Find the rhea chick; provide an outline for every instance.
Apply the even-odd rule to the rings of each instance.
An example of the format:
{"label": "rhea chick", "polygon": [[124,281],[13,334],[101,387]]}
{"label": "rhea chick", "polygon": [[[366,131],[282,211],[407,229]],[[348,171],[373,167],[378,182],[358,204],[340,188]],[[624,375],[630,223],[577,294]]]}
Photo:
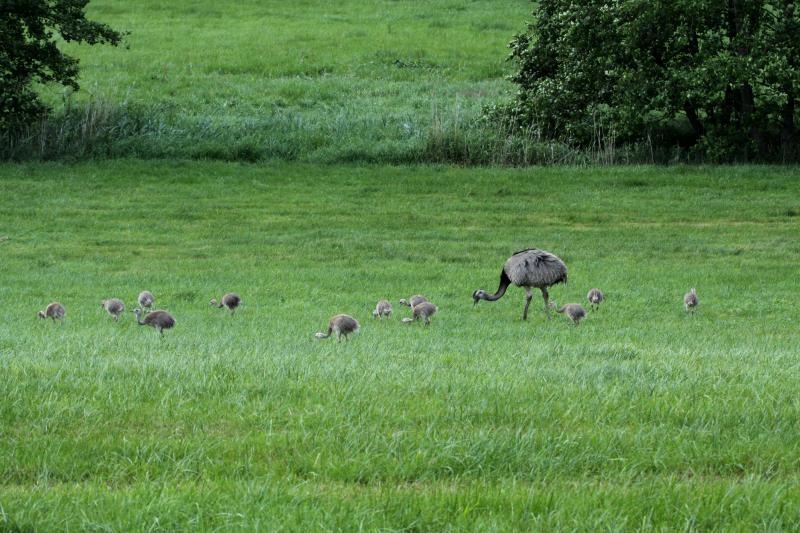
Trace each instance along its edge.
{"label": "rhea chick", "polygon": [[50,318],[55,322],[57,320],[62,320],[62,324],[66,313],[64,306],[58,302],[53,302],[48,305],[44,311],[38,311],[38,317],[43,319]]}
{"label": "rhea chick", "polygon": [[399,299],[400,306],[401,305],[409,307],[413,309],[417,305],[424,302],[428,301],[426,297],[421,295],[414,295],[407,300],[405,299]]}
{"label": "rhea chick", "polygon": [[424,320],[425,327],[429,325],[432,317],[439,309],[432,303],[426,301],[418,304],[413,307],[413,311],[412,318],[404,318],[401,320],[405,323],[410,323],[420,319]]}
{"label": "rhea chick", "polygon": [[345,314],[340,314],[332,317],[329,321],[327,333],[321,332],[317,332],[314,336],[318,339],[329,338],[334,331],[337,337],[337,341],[340,341],[342,336],[347,340],[349,334],[357,332],[360,327],[359,323],[352,316]]}
{"label": "rhea chick", "polygon": [[571,320],[574,325],[577,325],[580,321],[586,317],[586,312],[584,308],[579,304],[571,303],[558,308],[556,303],[553,302],[552,306],[559,314],[564,314]]}
{"label": "rhea chick", "polygon": [[378,301],[375,308],[372,313],[374,318],[380,318],[382,319],[385,315],[388,319],[390,317],[393,311],[391,303],[387,300],[383,299]]}
{"label": "rhea chick", "polygon": [[684,294],[684,303],[685,311],[688,313],[694,314],[694,310],[695,311],[699,304],[699,300],[697,296],[695,288],[691,288],[689,293]]}
{"label": "rhea chick", "polygon": [[175,326],[176,322],[174,318],[166,311],[160,310],[149,312],[142,321],[141,315],[142,311],[138,307],[133,311],[136,316],[137,322],[140,325],[153,327],[159,334],[163,336],[163,330],[170,329]]}
{"label": "rhea chick", "polygon": [[115,321],[118,321],[119,316],[124,312],[125,308],[124,304],[121,300],[114,298],[110,298],[112,299],[102,300],[101,305]]}
{"label": "rhea chick", "polygon": [[141,307],[149,309],[154,305],[155,299],[153,295],[150,291],[145,290],[141,292],[138,296],[138,302]]}
{"label": "rhea chick", "polygon": [[235,293],[226,293],[222,298],[218,304],[217,299],[211,299],[209,304],[213,307],[223,308],[224,307],[228,309],[231,313],[233,315],[235,311],[242,303],[242,301],[239,295]]}
{"label": "rhea chick", "polygon": [[604,295],[601,289],[593,288],[588,292],[587,296],[588,302],[589,300],[591,310],[593,311],[599,308],[600,303],[604,301]]}

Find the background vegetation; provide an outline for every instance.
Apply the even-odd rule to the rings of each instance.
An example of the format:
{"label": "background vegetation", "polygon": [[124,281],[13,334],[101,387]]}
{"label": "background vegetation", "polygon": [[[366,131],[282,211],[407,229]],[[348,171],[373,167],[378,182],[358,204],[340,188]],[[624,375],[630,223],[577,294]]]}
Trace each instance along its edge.
{"label": "background vegetation", "polygon": [[[530,18],[532,4],[526,0],[501,1],[483,0],[380,1],[349,0],[332,4],[313,1],[284,2],[279,0],[237,2],[236,9],[224,9],[211,0],[170,5],[147,0],[133,4],[108,0],[93,0],[88,7],[88,17],[129,33],[124,47],[110,48],[65,44],[64,51],[81,59],[81,92],[43,86],[44,100],[56,110],[54,116],[16,135],[0,136],[0,158],[19,160],[126,157],[149,158],[192,158],[247,161],[274,159],[323,163],[350,162],[449,162],[477,164],[575,163],[650,160],[654,155],[645,147],[622,150],[607,145],[576,151],[564,143],[547,140],[534,131],[484,121],[483,108],[510,96],[508,43]],[[679,152],[668,152],[665,159],[680,157]]]}
{"label": "background vegetation", "polygon": [[645,142],[659,152],[679,144],[710,161],[767,161],[788,162],[800,160],[798,88],[800,84],[800,11],[793,0],[720,1],[684,0],[673,2],[586,0],[541,0],[528,30],[514,38],[512,49],[518,68],[513,78],[519,86],[517,98],[499,114],[520,125],[535,130],[544,138],[563,141],[578,147]]}
{"label": "background vegetation", "polygon": [[123,36],[102,23],[86,20],[85,7],[89,0],[24,0],[20,1],[7,1],[0,4],[0,104],[0,132],[16,129],[42,118],[49,109],[41,100],[36,84],[56,83],[74,90],[78,89],[77,77],[79,72],[77,59],[64,53],[58,46],[57,38],[70,42],[82,42],[90,44],[118,44]]}
{"label": "background vegetation", "polygon": [[[796,310],[800,186],[794,169],[737,168],[642,168],[515,170],[421,167],[277,165],[121,160],[78,165],[28,164],[0,166],[0,398],[0,529],[39,530],[311,529],[464,530],[792,530],[800,520],[800,434]],[[533,244],[559,254],[570,267],[570,282],[551,291],[557,302],[581,302],[592,285],[605,289],[608,301],[577,328],[563,318],[546,322],[537,294],[528,323],[520,320],[525,292],[514,288],[499,302],[471,307],[474,288],[495,289],[502,263],[511,252]],[[98,306],[102,297],[119,296],[131,307],[137,292],[147,287],[178,320],[162,341],[152,330],[135,325],[131,312],[115,324]],[[400,323],[401,309],[391,321],[373,322],[369,311],[382,296],[394,300],[422,291],[441,307],[430,328]],[[362,321],[363,331],[348,343],[318,342],[312,336],[336,312],[349,312]],[[208,299],[230,289],[241,293],[246,303],[234,318],[208,306]],[[64,326],[39,320],[35,313],[56,298],[68,307]],[[683,312],[681,297],[691,285],[698,288],[702,306],[692,319]]]}

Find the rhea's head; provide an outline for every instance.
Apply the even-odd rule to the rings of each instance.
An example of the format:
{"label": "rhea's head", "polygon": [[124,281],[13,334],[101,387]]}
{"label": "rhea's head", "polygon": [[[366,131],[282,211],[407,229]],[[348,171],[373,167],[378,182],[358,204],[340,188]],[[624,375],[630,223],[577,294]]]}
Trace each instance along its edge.
{"label": "rhea's head", "polygon": [[486,293],[484,289],[478,289],[473,293],[472,297],[475,305],[482,299],[486,298]]}

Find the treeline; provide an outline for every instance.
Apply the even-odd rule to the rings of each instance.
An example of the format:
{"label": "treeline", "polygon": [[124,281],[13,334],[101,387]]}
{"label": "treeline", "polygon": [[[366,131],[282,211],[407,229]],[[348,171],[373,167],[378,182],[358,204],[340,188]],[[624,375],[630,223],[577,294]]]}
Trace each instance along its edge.
{"label": "treeline", "polygon": [[800,80],[800,14],[792,0],[679,0],[668,2],[641,0],[540,0],[526,31],[514,37],[510,45],[516,94],[483,110],[437,109],[412,119],[391,117],[382,108],[358,109],[359,115],[338,116],[333,121],[327,110],[301,118],[288,112],[268,112],[244,118],[181,117],[155,103],[146,106],[97,100],[65,107],[55,113],[42,103],[35,88],[45,83],[58,83],[77,90],[78,62],[59,51],[54,36],[70,41],[118,45],[125,36],[103,24],[87,21],[84,12],[88,0],[25,0],[0,4],[0,160],[111,158],[115,157],[162,158],[166,157],[254,161],[274,159],[320,162],[421,163],[453,163],[469,165],[594,164],[665,162],[797,162],[800,158],[798,91]]}

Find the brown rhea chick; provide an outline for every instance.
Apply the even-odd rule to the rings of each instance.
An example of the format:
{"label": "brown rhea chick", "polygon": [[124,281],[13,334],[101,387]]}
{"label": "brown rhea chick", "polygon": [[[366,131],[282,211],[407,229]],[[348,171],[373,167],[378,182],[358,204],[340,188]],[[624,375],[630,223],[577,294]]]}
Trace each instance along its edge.
{"label": "brown rhea chick", "polygon": [[102,300],[101,305],[106,311],[110,315],[113,317],[114,321],[118,321],[119,316],[124,312],[125,308],[124,303],[120,299],[112,298],[106,300]]}
{"label": "brown rhea chick", "polygon": [[600,303],[604,302],[604,295],[601,290],[596,288],[592,288],[587,294],[587,300],[589,301],[591,310],[593,311],[599,308]]}
{"label": "brown rhea chick", "polygon": [[375,308],[372,313],[373,317],[376,318],[391,317],[393,310],[391,303],[387,300],[383,299],[378,301]]}
{"label": "brown rhea chick", "polygon": [[232,316],[235,311],[242,303],[242,301],[239,295],[235,293],[226,293],[219,302],[215,299],[210,299],[210,305],[213,307],[223,308],[224,307],[228,309],[231,313]]}
{"label": "brown rhea chick", "polygon": [[50,318],[54,322],[57,320],[61,320],[62,322],[66,314],[65,307],[61,303],[57,302],[53,302],[48,305],[44,311],[38,311],[38,317],[42,319]]}
{"label": "brown rhea chick", "polygon": [[559,308],[554,301],[551,306],[555,309],[557,313],[564,314],[571,320],[574,325],[576,325],[586,317],[586,311],[580,304],[574,303],[567,304]]}
{"label": "brown rhea chick", "polygon": [[140,306],[144,308],[150,309],[154,305],[155,299],[153,295],[150,291],[145,290],[139,293],[137,300]]}
{"label": "brown rhea chick", "polygon": [[431,323],[431,318],[438,310],[437,306],[429,302],[425,301],[416,305],[413,309],[412,318],[403,318],[403,323],[410,323],[422,319],[426,327]]}
{"label": "brown rhea chick", "polygon": [[415,295],[407,299],[404,298],[399,300],[399,304],[405,306],[412,308],[421,303],[428,301],[426,297],[422,295]]}
{"label": "brown rhea chick", "polygon": [[138,308],[133,310],[139,325],[153,327],[159,334],[163,336],[163,330],[172,328],[175,326],[176,322],[172,315],[166,311],[162,310],[153,311],[147,314],[142,321],[141,315],[142,310]]}
{"label": "brown rhea chick", "polygon": [[699,300],[695,288],[691,288],[689,292],[684,295],[684,303],[685,311],[693,315],[695,311],[699,304]]}
{"label": "brown rhea chick", "polygon": [[359,322],[351,316],[346,314],[340,314],[332,317],[329,321],[327,332],[317,332],[314,336],[318,339],[322,339],[330,337],[332,333],[336,332],[337,341],[341,341],[342,335],[347,341],[349,334],[357,332],[360,328]]}

